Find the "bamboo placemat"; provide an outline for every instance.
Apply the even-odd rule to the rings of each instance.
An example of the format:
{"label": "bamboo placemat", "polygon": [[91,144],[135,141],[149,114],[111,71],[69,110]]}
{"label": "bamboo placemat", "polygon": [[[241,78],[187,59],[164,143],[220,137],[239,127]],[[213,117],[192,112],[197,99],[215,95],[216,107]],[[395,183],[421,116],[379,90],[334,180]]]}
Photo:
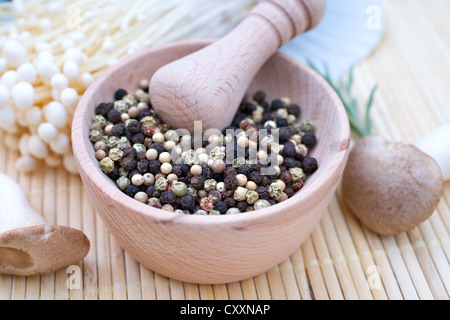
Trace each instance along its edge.
{"label": "bamboo placemat", "polygon": [[[32,204],[49,222],[71,226],[83,230],[91,242],[91,251],[79,266],[81,283],[67,281],[69,275],[66,268],[42,276],[26,277],[0,275],[0,299],[308,299],[450,299],[450,183],[445,184],[445,193],[437,209],[431,217],[420,226],[408,232],[394,236],[380,236],[366,229],[344,206],[337,191],[322,219],[309,238],[285,261],[263,274],[240,282],[217,285],[198,285],[169,279],[143,267],[118,245],[92,207],[79,177],[68,174],[62,169],[43,168],[30,175],[19,175],[13,167],[18,155],[7,150],[0,141],[0,170],[17,179],[26,191]],[[383,1],[387,18],[385,34],[380,45],[372,55],[355,68],[355,92],[362,102],[368,96],[372,85],[379,84],[372,115],[374,131],[389,139],[412,142],[438,125],[450,121],[450,26],[448,22],[450,3],[446,0],[412,1]],[[72,284],[81,284],[81,289],[68,289]]]}

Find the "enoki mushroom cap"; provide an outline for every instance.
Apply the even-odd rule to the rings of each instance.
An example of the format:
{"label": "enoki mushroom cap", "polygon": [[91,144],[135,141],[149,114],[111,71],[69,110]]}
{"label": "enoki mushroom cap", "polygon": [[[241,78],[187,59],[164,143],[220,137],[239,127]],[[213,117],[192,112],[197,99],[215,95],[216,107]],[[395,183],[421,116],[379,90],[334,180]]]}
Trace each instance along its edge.
{"label": "enoki mushroom cap", "polygon": [[90,246],[90,242],[83,232],[69,227],[53,225],[40,225],[36,226],[14,229],[0,234],[0,274],[11,274],[24,276],[42,274],[54,271],[62,267],[79,263],[88,253]]}
{"label": "enoki mushroom cap", "polygon": [[361,222],[371,230],[383,235],[400,233],[411,229],[423,222],[432,214],[438,204],[443,192],[443,180],[440,168],[435,160],[412,145],[401,143],[389,143],[379,136],[368,136],[358,141],[350,153],[342,181],[342,189],[344,201]]}

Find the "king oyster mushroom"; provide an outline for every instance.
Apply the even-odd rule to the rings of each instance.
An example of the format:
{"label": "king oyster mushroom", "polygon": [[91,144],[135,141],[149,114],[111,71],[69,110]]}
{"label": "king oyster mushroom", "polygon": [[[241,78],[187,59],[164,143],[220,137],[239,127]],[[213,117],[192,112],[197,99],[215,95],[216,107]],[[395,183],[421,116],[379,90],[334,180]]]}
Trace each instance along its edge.
{"label": "king oyster mushroom", "polygon": [[51,272],[63,267],[80,262],[88,253],[90,246],[90,242],[83,232],[66,226],[51,225],[40,216],[30,205],[22,188],[12,179],[4,174],[0,173],[0,274],[11,274],[25,276],[41,274]]}
{"label": "king oyster mushroom", "polygon": [[363,138],[356,143],[349,155],[348,161],[342,177],[342,192],[344,201],[361,222],[371,230],[383,235],[396,234],[409,230],[419,225],[431,215],[440,201],[443,191],[443,182],[450,179],[450,125],[444,125],[435,130],[417,142],[413,145],[399,142],[389,142],[380,136],[372,135]]}

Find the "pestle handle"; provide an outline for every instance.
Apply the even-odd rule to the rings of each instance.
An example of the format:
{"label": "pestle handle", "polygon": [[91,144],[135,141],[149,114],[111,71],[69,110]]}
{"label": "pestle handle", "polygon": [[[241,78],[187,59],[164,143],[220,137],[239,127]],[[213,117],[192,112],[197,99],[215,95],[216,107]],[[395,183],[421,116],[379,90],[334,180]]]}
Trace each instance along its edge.
{"label": "pestle handle", "polygon": [[324,0],[261,0],[253,9],[248,16],[229,33],[212,44],[202,49],[162,67],[154,74],[150,82],[150,92],[152,105],[159,116],[173,128],[184,128],[193,133],[194,121],[202,121],[202,131],[212,128],[222,130],[229,126],[243,98],[250,83],[260,68],[276,51],[280,47],[292,38],[316,26],[321,20],[325,11],[325,5]]}

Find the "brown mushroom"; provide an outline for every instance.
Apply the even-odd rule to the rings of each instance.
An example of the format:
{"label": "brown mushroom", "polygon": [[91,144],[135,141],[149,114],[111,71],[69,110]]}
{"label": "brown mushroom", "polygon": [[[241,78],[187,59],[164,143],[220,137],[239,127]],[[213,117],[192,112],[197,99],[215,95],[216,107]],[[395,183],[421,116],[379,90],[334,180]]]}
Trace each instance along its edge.
{"label": "brown mushroom", "polygon": [[443,192],[443,176],[448,179],[450,156],[449,140],[450,136],[450,125],[438,129],[418,143],[426,152],[422,152],[419,148],[411,144],[387,142],[384,138],[375,135],[364,137],[356,143],[349,155],[348,161],[342,179],[342,192],[344,201],[361,222],[371,230],[383,235],[395,234],[407,231],[417,226],[429,217],[438,205]]}
{"label": "brown mushroom", "polygon": [[54,271],[62,267],[80,262],[88,253],[90,246],[90,242],[83,232],[69,227],[55,225],[51,225],[42,218],[30,205],[22,188],[12,179],[4,174],[0,173],[0,274],[10,274],[26,276],[46,273]]}

